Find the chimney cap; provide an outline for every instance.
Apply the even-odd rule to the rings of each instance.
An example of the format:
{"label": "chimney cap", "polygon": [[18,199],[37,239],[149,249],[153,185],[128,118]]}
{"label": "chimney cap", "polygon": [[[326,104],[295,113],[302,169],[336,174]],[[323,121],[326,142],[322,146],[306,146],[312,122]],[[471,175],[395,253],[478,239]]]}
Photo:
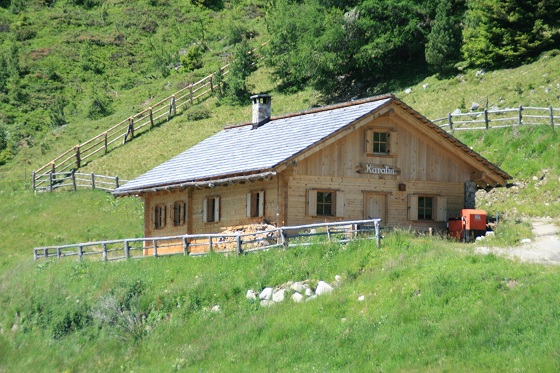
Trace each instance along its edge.
{"label": "chimney cap", "polygon": [[249,97],[255,102],[260,99],[262,98],[266,103],[267,100],[265,99],[271,99],[271,95],[265,94],[257,94]]}

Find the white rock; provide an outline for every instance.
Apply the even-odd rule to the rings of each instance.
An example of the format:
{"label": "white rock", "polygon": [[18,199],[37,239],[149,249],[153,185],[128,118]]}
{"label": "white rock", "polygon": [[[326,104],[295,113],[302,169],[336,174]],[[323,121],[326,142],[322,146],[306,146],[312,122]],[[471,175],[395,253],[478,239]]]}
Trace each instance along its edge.
{"label": "white rock", "polygon": [[456,109],[451,113],[455,115],[457,114],[461,114],[461,110],[458,108]]}
{"label": "white rock", "polygon": [[308,297],[314,296],[315,294],[312,289],[308,288],[306,288],[305,291],[305,295]]}
{"label": "white rock", "polygon": [[430,86],[428,85],[430,84],[426,83],[422,85],[422,87],[424,90],[428,88]]}
{"label": "white rock", "polygon": [[306,299],[306,302],[314,299],[317,298],[317,295],[313,295],[309,297]]}
{"label": "white rock", "polygon": [[342,277],[340,275],[336,275],[335,278],[335,282],[340,283],[342,281]]}
{"label": "white rock", "polygon": [[291,298],[295,303],[299,303],[303,302],[304,298],[305,297],[301,294],[296,292],[291,297]]}
{"label": "white rock", "polygon": [[533,242],[530,240],[532,239],[526,238],[522,239],[520,241],[521,244],[525,244]]}
{"label": "white rock", "polygon": [[495,236],[495,232],[493,231],[488,231],[484,234],[487,236]]}
{"label": "white rock", "polygon": [[277,303],[283,302],[285,299],[285,293],[286,293],[285,289],[281,289],[273,293],[272,300]]}
{"label": "white rock", "polygon": [[261,300],[260,305],[263,307],[269,307],[275,304],[276,303],[271,300],[270,300],[264,299],[266,300]]}
{"label": "white rock", "polygon": [[297,283],[293,283],[290,288],[295,291],[299,293],[300,293],[304,292],[305,288],[304,287],[301,283],[302,282],[295,282]]}
{"label": "white rock", "polygon": [[412,89],[410,88],[406,88],[404,92],[407,94],[411,93],[412,91]]}
{"label": "white rock", "polygon": [[363,295],[362,295],[358,297],[358,301],[360,301],[360,302],[365,300],[365,296]]}
{"label": "white rock", "polygon": [[329,293],[333,291],[334,289],[332,286],[327,283],[323,281],[319,281],[315,292],[317,295],[321,295]]}
{"label": "white rock", "polygon": [[251,289],[247,291],[246,295],[246,299],[250,301],[250,302],[254,302],[255,301],[257,297],[255,293],[252,289]]}
{"label": "white rock", "polygon": [[220,313],[221,311],[220,306],[218,305],[216,305],[212,307],[211,312],[214,313]]}
{"label": "white rock", "polygon": [[269,287],[263,289],[260,294],[259,297],[260,300],[270,300],[272,296],[273,292],[273,288]]}

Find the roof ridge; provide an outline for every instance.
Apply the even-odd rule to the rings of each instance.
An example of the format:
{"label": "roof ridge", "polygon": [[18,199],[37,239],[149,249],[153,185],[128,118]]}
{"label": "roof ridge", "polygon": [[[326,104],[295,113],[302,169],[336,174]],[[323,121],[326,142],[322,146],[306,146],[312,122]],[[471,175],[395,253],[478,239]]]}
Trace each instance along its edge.
{"label": "roof ridge", "polygon": [[[297,112],[289,113],[276,116],[270,118],[270,121],[289,118],[297,116],[311,114],[326,111],[342,108],[354,106],[362,104],[367,103],[378,101],[385,99],[395,99],[395,95],[391,93],[389,94],[379,95],[357,100],[350,101],[313,108],[307,109]],[[252,125],[252,122],[247,122],[243,123],[224,126],[223,129],[230,129],[242,127]]]}

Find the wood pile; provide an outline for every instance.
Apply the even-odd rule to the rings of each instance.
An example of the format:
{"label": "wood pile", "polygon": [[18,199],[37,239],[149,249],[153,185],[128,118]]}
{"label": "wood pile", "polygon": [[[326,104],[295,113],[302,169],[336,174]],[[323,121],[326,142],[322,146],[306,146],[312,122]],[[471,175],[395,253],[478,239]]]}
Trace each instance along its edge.
{"label": "wood pile", "polygon": [[[236,234],[240,235],[249,234],[248,236],[242,236],[241,238],[243,249],[249,249],[266,246],[276,243],[277,238],[276,231],[266,232],[265,231],[276,230],[276,226],[264,223],[259,223],[257,224],[242,225],[227,227],[222,227],[222,234]],[[223,237],[213,244],[213,250],[218,251],[236,251],[237,249],[236,237]],[[256,242],[244,243],[248,241],[254,241]]]}

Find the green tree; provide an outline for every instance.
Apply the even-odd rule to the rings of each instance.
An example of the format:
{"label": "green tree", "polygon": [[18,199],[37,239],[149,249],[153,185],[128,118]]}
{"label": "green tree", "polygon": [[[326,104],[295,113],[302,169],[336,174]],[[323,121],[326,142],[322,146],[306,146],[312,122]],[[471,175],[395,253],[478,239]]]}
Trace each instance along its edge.
{"label": "green tree", "polygon": [[560,39],[560,0],[554,0],[546,1],[538,0],[470,0],[467,4],[467,10],[465,20],[465,28],[463,33],[464,43],[461,51],[466,61],[472,65],[488,67],[511,66],[521,63],[537,55],[550,47],[559,45]]}
{"label": "green tree", "polygon": [[232,103],[242,103],[247,102],[248,90],[246,80],[253,71],[257,70],[256,59],[246,39],[244,39],[237,47],[233,55],[233,60],[231,63],[230,68],[225,87],[225,97]]}
{"label": "green tree", "polygon": [[434,69],[440,73],[452,70],[453,66],[460,60],[461,56],[460,52],[462,40],[462,34],[461,21],[464,16],[465,8],[465,0],[460,0],[456,1],[440,0],[436,10],[436,16],[433,22],[431,31],[427,37],[427,41],[425,52],[426,62],[434,67]]}

